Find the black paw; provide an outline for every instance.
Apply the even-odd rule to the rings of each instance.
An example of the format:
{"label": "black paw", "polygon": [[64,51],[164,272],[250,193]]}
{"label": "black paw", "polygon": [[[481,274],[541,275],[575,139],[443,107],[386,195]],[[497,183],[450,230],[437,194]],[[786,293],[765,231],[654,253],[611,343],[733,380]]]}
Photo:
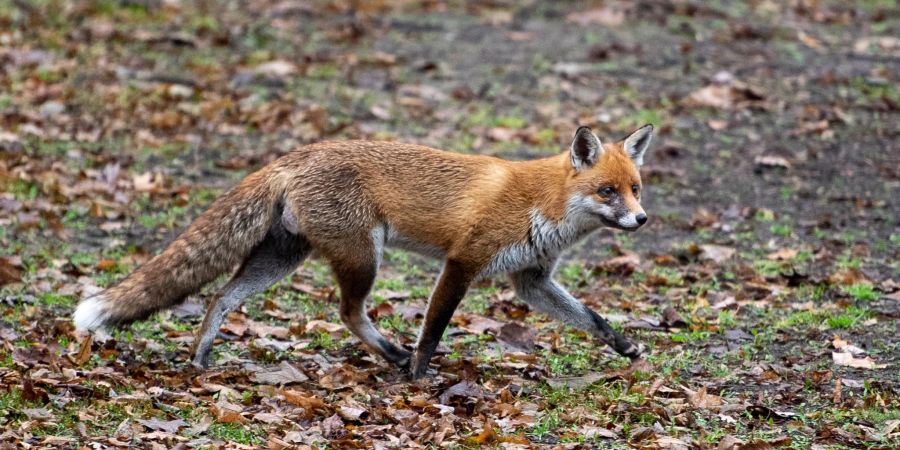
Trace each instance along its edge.
{"label": "black paw", "polygon": [[385,354],[384,356],[387,360],[401,369],[408,370],[413,356],[412,352],[403,348],[392,345]]}
{"label": "black paw", "polygon": [[636,359],[640,357],[644,350],[643,346],[634,344],[629,342],[624,342],[625,345],[621,345],[615,349],[620,355],[627,357],[631,359]]}

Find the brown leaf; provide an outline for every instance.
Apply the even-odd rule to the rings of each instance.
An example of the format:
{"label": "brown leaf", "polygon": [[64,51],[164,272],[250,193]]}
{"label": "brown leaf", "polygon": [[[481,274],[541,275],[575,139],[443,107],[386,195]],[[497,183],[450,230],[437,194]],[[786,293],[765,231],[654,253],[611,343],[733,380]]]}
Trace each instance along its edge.
{"label": "brown leaf", "polygon": [[20,282],[22,278],[22,272],[17,267],[13,266],[8,258],[4,257],[0,257],[0,286],[12,283]]}
{"label": "brown leaf", "polygon": [[674,308],[669,306],[664,309],[660,323],[661,326],[669,328],[681,328],[687,326],[688,324]]}
{"label": "brown leaf", "polygon": [[290,61],[280,60],[273,60],[256,66],[253,70],[254,73],[261,75],[279,77],[283,77],[297,73],[298,69],[296,65]]}
{"label": "brown leaf", "polygon": [[377,320],[378,318],[385,317],[389,316],[394,314],[394,309],[391,303],[385,301],[380,303],[367,311],[367,315],[373,320]]}
{"label": "brown leaf", "polygon": [[306,374],[284,360],[278,367],[278,369],[266,372],[259,372],[254,374],[252,378],[254,382],[262,384],[283,385],[308,381],[309,379]]}
{"label": "brown leaf", "polygon": [[685,388],[682,389],[688,394],[688,400],[691,405],[696,408],[710,409],[717,410],[725,403],[723,398],[719,396],[707,393],[706,387],[702,387],[695,392]]}
{"label": "brown leaf", "polygon": [[96,269],[102,271],[109,271],[117,267],[117,261],[112,259],[101,259],[96,265]]}
{"label": "brown leaf", "polygon": [[223,423],[243,423],[247,420],[241,415],[242,408],[238,405],[230,403],[221,399],[217,403],[211,406],[211,409],[215,418],[216,422]]}
{"label": "brown leaf", "polygon": [[320,423],[320,427],[324,435],[330,439],[338,439],[344,437],[348,433],[342,420],[338,414],[335,414],[325,419]]}
{"label": "brown leaf", "polygon": [[710,227],[714,225],[720,221],[717,215],[709,210],[702,207],[695,210],[692,216],[691,222],[691,226],[695,228],[703,228]]}
{"label": "brown leaf", "polygon": [[600,263],[597,267],[607,272],[620,275],[627,276],[635,272],[640,266],[640,259],[637,254],[631,253],[609,259]]}
{"label": "brown leaf", "polygon": [[299,406],[310,412],[317,411],[329,411],[330,409],[326,403],[325,403],[319,398],[314,395],[305,396],[303,392],[292,390],[284,390],[280,392],[285,398],[286,401],[297,406]]}
{"label": "brown leaf", "polygon": [[276,414],[260,412],[253,415],[252,419],[255,421],[264,423],[269,424],[280,424],[284,421],[284,417],[280,415]]}
{"label": "brown leaf", "polygon": [[773,450],[775,447],[771,444],[767,442],[763,441],[754,441],[739,445],[736,448],[736,450]]}
{"label": "brown leaf", "polygon": [[245,315],[238,313],[231,313],[223,325],[222,329],[233,335],[240,337],[246,333],[249,327]]}
{"label": "brown leaf", "polygon": [[731,247],[710,244],[698,245],[700,252],[700,259],[709,260],[716,263],[721,263],[731,259],[735,252],[735,248]]}
{"label": "brown leaf", "polygon": [[599,372],[592,372],[582,376],[560,377],[546,380],[549,385],[555,389],[559,389],[566,387],[572,392],[580,391],[597,382],[602,380],[607,379],[607,375]]}
{"label": "brown leaf", "polygon": [[312,320],[307,323],[305,329],[305,333],[317,332],[336,333],[340,332],[344,330],[344,326],[340,324],[335,323],[322,320]]}
{"label": "brown leaf", "polygon": [[183,419],[177,419],[168,421],[164,421],[157,418],[153,418],[148,420],[138,419],[137,422],[154,431],[164,431],[168,433],[176,434],[179,429],[188,425]]}
{"label": "brown leaf", "polygon": [[799,251],[793,249],[787,248],[783,248],[778,250],[767,255],[767,259],[774,260],[791,260],[795,258]]}
{"label": "brown leaf", "polygon": [[91,350],[93,338],[91,334],[87,334],[83,340],[81,340],[79,350],[75,357],[74,362],[76,365],[81,366],[85,364],[90,360],[91,356]]}
{"label": "brown leaf", "polygon": [[488,138],[494,141],[500,142],[504,142],[511,141],[518,135],[519,131],[518,129],[501,127],[495,127],[488,130],[487,134]]}
{"label": "brown leaf", "polygon": [[682,450],[687,450],[692,448],[692,446],[686,442],[680,439],[670,436],[658,436],[655,443],[657,449]]}
{"label": "brown leaf", "polygon": [[526,352],[530,352],[534,350],[535,346],[534,340],[537,334],[537,330],[530,326],[516,322],[503,324],[497,337],[498,340],[515,348]]}
{"label": "brown leaf", "polygon": [[489,331],[494,334],[498,334],[505,323],[484,316],[473,314],[467,314],[459,317],[460,321],[461,321],[460,328],[472,334],[482,334]]}
{"label": "brown leaf", "polygon": [[370,416],[369,412],[364,409],[360,408],[342,405],[338,408],[337,413],[344,419],[350,421],[359,421],[366,420]]}
{"label": "brown leaf", "polygon": [[842,381],[839,377],[835,382],[833,393],[833,403],[836,405],[840,405],[842,400]]}
{"label": "brown leaf", "polygon": [[251,320],[247,320],[246,323],[248,331],[252,334],[261,337],[272,337],[280,339],[285,339],[290,335],[290,331],[287,327],[279,326],[273,326],[263,322],[259,322]]}
{"label": "brown leaf", "polygon": [[449,405],[452,398],[457,397],[470,397],[480,399],[484,397],[484,392],[480,385],[470,380],[463,380],[449,388],[440,395],[439,398],[440,403],[444,405]]}
{"label": "brown leaf", "polygon": [[717,450],[734,450],[740,445],[744,443],[741,440],[732,435],[725,435],[720,441],[717,447]]}
{"label": "brown leaf", "polygon": [[850,285],[865,282],[869,282],[868,278],[863,274],[861,270],[854,268],[841,268],[829,277],[829,282],[833,284],[844,285]]}
{"label": "brown leaf", "polygon": [[146,172],[141,174],[135,175],[132,178],[134,189],[139,192],[152,192],[160,190],[164,182],[163,175],[160,173]]}
{"label": "brown leaf", "polygon": [[570,13],[566,17],[566,22],[575,23],[581,25],[588,25],[595,24],[607,26],[617,26],[623,23],[625,19],[625,11],[614,6],[608,6],[586,11],[579,11]]}
{"label": "brown leaf", "polygon": [[34,420],[46,420],[52,418],[52,415],[50,411],[44,408],[27,408],[22,410],[29,419]]}
{"label": "brown leaf", "polygon": [[488,444],[494,442],[498,440],[498,436],[494,429],[494,425],[491,419],[489,417],[485,422],[482,430],[475,439],[475,442],[480,445]]}
{"label": "brown leaf", "polygon": [[850,367],[868,369],[879,369],[886,368],[887,364],[878,364],[870,357],[858,358],[854,357],[852,353],[846,352],[832,352],[833,363],[840,365]]}

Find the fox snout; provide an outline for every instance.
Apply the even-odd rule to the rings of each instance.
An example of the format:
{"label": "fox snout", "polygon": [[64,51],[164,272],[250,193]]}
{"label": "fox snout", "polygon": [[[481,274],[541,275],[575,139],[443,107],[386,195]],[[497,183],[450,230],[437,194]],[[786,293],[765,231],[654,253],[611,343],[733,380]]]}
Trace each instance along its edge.
{"label": "fox snout", "polygon": [[642,211],[636,213],[630,212],[619,218],[618,223],[620,227],[624,229],[629,231],[633,231],[638,229],[648,221],[648,217],[646,213]]}

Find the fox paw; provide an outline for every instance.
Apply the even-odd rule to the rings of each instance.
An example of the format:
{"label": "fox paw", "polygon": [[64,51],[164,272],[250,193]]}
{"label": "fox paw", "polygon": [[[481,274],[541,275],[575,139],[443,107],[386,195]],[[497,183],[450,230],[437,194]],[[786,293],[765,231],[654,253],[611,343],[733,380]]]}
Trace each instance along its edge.
{"label": "fox paw", "polygon": [[646,348],[641,344],[636,345],[628,342],[624,349],[616,349],[619,354],[623,356],[627,357],[633,360],[639,358]]}

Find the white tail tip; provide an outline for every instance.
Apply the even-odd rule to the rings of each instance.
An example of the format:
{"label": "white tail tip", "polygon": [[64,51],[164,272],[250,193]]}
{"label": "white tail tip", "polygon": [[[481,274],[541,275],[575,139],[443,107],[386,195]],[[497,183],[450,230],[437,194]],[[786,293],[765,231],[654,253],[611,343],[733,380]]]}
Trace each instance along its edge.
{"label": "white tail tip", "polygon": [[93,331],[103,326],[107,313],[104,304],[106,299],[101,295],[96,295],[80,302],[77,307],[73,317],[74,322],[77,330],[89,331]]}

